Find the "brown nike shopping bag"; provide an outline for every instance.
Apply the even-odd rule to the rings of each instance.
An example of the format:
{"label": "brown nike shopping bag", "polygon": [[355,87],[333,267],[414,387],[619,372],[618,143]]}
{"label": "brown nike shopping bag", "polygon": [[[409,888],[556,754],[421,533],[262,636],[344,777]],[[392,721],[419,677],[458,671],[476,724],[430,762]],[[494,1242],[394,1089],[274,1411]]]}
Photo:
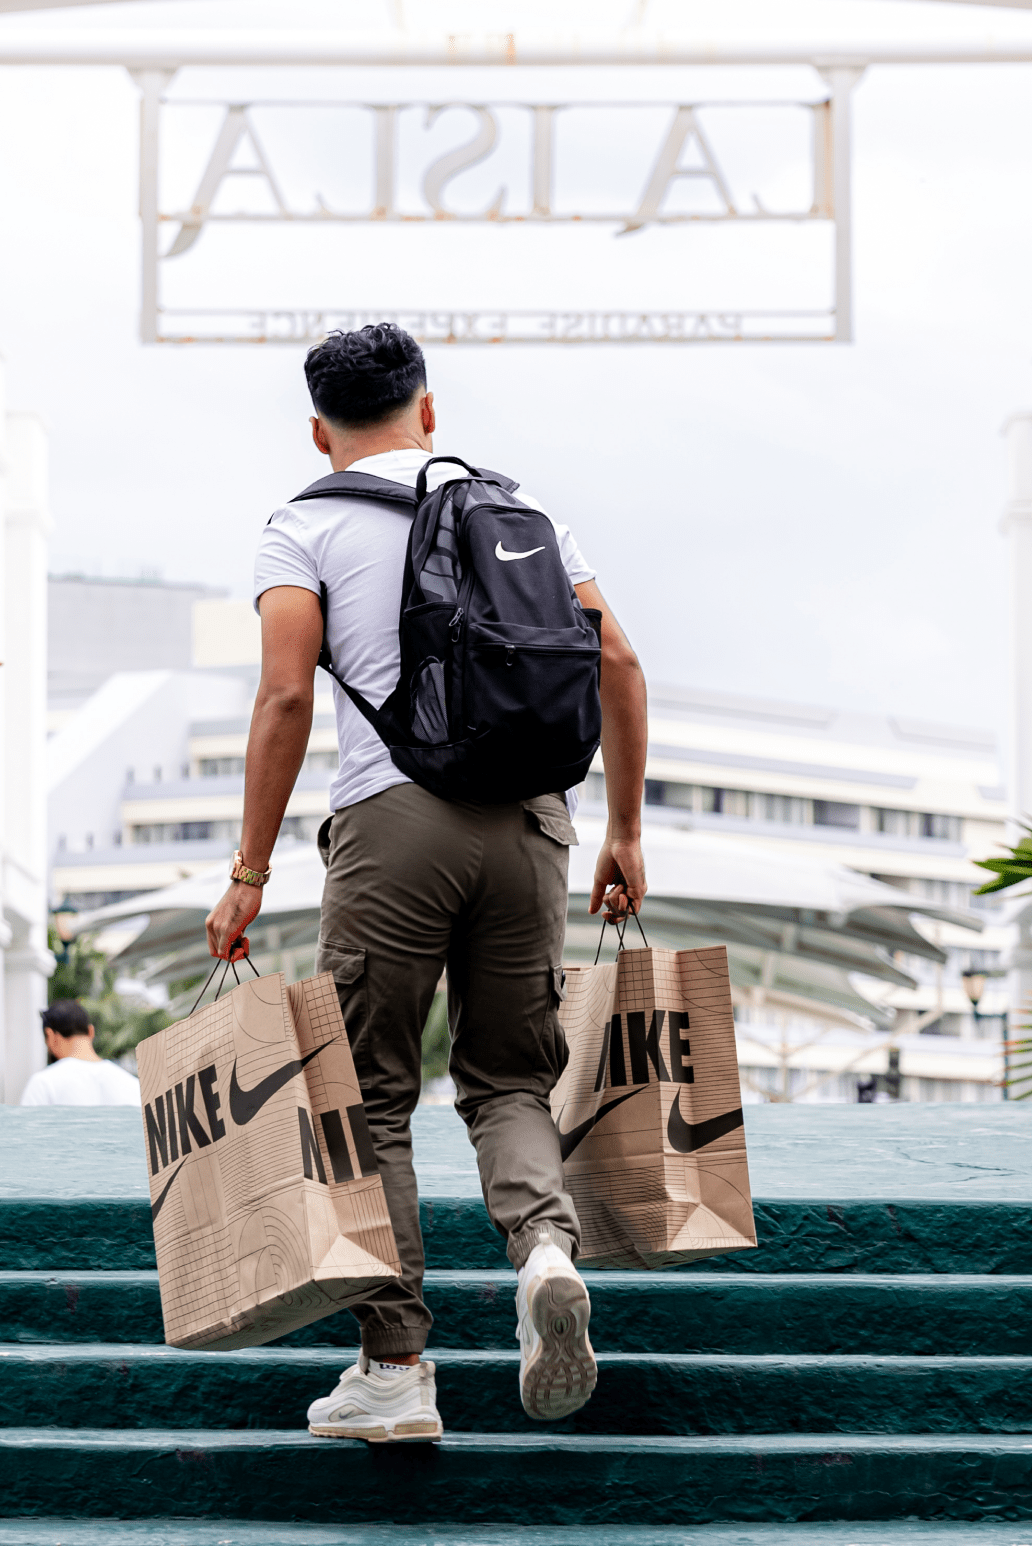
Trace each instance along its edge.
{"label": "brown nike shopping bag", "polygon": [[287,986],[282,972],[245,981],[186,1019],[143,1041],[137,1049],[156,1252],[166,1341],[176,1347],[223,1350],[259,1345],[346,1307],[400,1275],[398,1256],[333,979],[327,974]]}
{"label": "brown nike shopping bag", "polygon": [[569,1047],[569,1062],[552,1095],[552,1114],[560,1134],[566,1181],[583,1228],[579,1265],[606,1268],[656,1268],[756,1246],[726,949],[714,947],[692,950],[620,949],[616,963],[566,968],[566,997],[559,1014]]}

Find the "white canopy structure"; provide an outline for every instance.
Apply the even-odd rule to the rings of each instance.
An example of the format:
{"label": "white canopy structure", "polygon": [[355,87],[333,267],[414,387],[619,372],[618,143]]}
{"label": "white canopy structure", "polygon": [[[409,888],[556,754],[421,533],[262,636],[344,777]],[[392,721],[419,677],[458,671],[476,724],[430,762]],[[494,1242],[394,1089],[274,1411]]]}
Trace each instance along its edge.
{"label": "white canopy structure", "polygon": [[[642,919],[649,942],[672,949],[725,943],[736,989],[760,989],[769,1000],[848,1020],[886,1023],[888,1016],[853,979],[855,975],[907,987],[915,984],[894,958],[899,953],[944,963],[946,954],[914,927],[913,915],[980,930],[983,922],[973,913],[951,911],[839,866],[773,853],[744,838],[658,828],[646,828],[644,843],[650,888]],[[118,965],[153,982],[174,982],[195,977],[209,968],[203,921],[227,884],[224,865],[154,893],[81,915],[74,923],[77,934],[139,920],[115,957]],[[285,952],[311,953],[317,939],[324,872],[314,845],[300,845],[278,852],[259,917],[248,931],[253,957],[268,969]],[[599,941],[600,923],[587,912],[595,859],[604,833],[599,820],[579,820],[580,847],[571,850],[567,961],[593,960]],[[604,949],[615,946],[611,930]]]}

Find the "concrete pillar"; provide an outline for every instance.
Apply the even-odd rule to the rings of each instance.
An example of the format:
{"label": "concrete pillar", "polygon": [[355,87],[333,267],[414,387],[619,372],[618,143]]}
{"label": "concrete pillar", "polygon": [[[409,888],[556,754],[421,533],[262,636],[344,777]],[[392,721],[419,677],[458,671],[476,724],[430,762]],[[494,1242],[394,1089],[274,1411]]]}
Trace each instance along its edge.
{"label": "concrete pillar", "polygon": [[[1009,806],[1014,820],[1027,819],[1032,810],[1032,411],[1014,414],[1004,427],[1009,449],[1010,487],[1001,527],[1010,540],[1011,618],[1013,677]],[[1019,921],[1019,937],[1011,956],[1009,983],[1009,1019],[1011,1035],[1021,1034],[1017,1027],[1029,1019],[1032,1006],[1032,906]]]}
{"label": "concrete pillar", "polygon": [[47,980],[55,965],[47,946],[46,665],[47,544],[50,522],[47,507],[47,436],[41,421],[31,413],[6,415],[7,447],[3,524],[4,572],[3,576],[4,690],[2,724],[3,919],[4,923],[3,1038],[3,1101],[16,1103],[30,1074],[45,1064],[46,1055],[37,1012],[46,1005]]}

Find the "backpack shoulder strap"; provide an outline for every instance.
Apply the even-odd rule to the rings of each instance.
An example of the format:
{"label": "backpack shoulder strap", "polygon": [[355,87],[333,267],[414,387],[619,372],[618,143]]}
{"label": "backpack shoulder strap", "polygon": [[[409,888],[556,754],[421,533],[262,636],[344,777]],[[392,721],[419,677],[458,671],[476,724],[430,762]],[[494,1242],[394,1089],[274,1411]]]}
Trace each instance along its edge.
{"label": "backpack shoulder strap", "polygon": [[347,470],[328,475],[314,482],[294,498],[291,503],[307,499],[337,495],[372,498],[401,504],[414,509],[417,503],[416,493],[413,488],[371,474]]}

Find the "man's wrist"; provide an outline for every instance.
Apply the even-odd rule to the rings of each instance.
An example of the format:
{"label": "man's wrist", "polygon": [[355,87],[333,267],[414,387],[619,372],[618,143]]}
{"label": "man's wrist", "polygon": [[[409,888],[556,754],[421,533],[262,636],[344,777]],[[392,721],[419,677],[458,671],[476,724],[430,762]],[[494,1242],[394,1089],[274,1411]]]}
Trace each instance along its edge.
{"label": "man's wrist", "polygon": [[260,870],[246,862],[243,857],[240,848],[234,852],[230,876],[234,882],[240,882],[259,889],[265,886],[271,874],[271,865]]}

